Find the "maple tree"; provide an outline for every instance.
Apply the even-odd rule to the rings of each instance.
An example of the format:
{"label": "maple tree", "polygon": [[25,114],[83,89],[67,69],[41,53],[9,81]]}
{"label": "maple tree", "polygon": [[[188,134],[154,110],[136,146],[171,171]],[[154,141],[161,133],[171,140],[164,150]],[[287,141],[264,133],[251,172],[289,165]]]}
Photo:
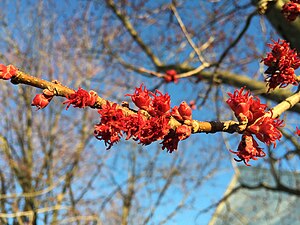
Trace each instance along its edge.
{"label": "maple tree", "polygon": [[[106,5],[120,21],[121,26],[131,36],[134,41],[133,45],[137,45],[153,64],[156,70],[148,69],[127,62],[126,53],[115,51],[112,47],[112,42],[118,41],[130,49],[131,45],[118,36],[120,31],[117,27],[109,32],[104,36],[103,45],[108,59],[103,59],[110,62],[112,58],[122,67],[115,67],[120,70],[125,69],[141,74],[157,78],[160,83],[154,91],[148,90],[148,86],[139,83],[135,89],[122,96],[122,100],[130,98],[134,106],[127,102],[119,103],[111,101],[94,91],[87,91],[80,87],[73,84],[64,84],[55,80],[51,82],[28,74],[11,60],[11,65],[0,64],[0,79],[9,80],[14,84],[24,84],[42,89],[42,93],[33,96],[31,104],[41,110],[47,109],[49,104],[57,95],[67,99],[63,102],[68,110],[71,105],[79,110],[86,107],[97,108],[100,120],[94,124],[94,136],[105,143],[108,150],[123,138],[132,139],[143,145],[149,145],[158,140],[164,149],[171,153],[177,150],[179,142],[189,138],[191,134],[224,132],[231,133],[238,133],[241,139],[235,149],[228,149],[237,157],[236,161],[243,161],[247,166],[251,165],[251,160],[264,157],[268,154],[273,155],[270,151],[266,154],[262,143],[275,148],[278,142],[284,137],[290,140],[294,140],[282,130],[286,119],[279,118],[288,110],[299,111],[297,104],[300,100],[300,96],[298,90],[293,94],[282,89],[299,85],[299,79],[296,74],[296,70],[300,67],[300,60],[297,50],[299,50],[299,41],[293,39],[287,40],[280,39],[276,40],[268,39],[269,52],[261,58],[256,57],[257,62],[262,62],[267,68],[263,70],[266,77],[255,83],[254,78],[244,78],[222,71],[222,63],[226,65],[226,57],[230,57],[229,51],[236,46],[247,29],[247,24],[258,12],[250,13],[245,26],[241,33],[233,40],[229,38],[229,44],[217,60],[213,59],[208,60],[201,51],[211,51],[214,46],[210,44],[210,39],[199,48],[193,41],[190,32],[185,26],[178,13],[181,6],[175,1],[166,8],[162,7],[162,11],[171,11],[181,30],[182,37],[168,37],[173,44],[179,43],[184,38],[193,50],[187,59],[194,63],[195,58],[200,62],[200,66],[193,68],[187,63],[164,64],[136,32],[128,17],[120,5],[125,4],[107,0]],[[171,107],[171,96],[158,90],[160,86],[166,84],[176,84],[191,78],[196,83],[208,80],[209,86],[201,104],[202,107],[209,97],[213,86],[225,83],[238,87],[222,100],[227,104],[235,116],[232,120],[199,121],[192,117],[192,109],[196,104],[194,100],[190,105],[184,101],[176,106]],[[296,24],[300,9],[298,1],[291,1],[279,7],[282,19],[286,18],[285,23]],[[276,6],[271,1],[268,7],[257,9],[262,14],[275,11]],[[279,103],[271,108],[263,103],[265,99],[275,100]],[[265,91],[260,93],[264,100],[248,91],[266,89]],[[299,129],[295,126],[292,133],[299,134]],[[214,45],[223,44],[220,37]],[[132,4],[133,9],[139,9],[140,6]],[[108,24],[104,29],[111,29]],[[185,53],[180,48],[178,52]],[[250,5],[237,7],[243,8]],[[76,92],[73,88],[78,88]],[[127,209],[131,207],[127,205]]]}

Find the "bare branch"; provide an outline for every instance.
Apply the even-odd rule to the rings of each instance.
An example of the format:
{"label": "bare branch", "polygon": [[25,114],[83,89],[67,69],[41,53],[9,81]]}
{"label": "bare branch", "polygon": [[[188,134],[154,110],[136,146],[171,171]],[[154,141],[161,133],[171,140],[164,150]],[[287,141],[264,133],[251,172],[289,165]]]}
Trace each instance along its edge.
{"label": "bare branch", "polygon": [[112,9],[115,14],[120,20],[131,36],[151,60],[156,67],[160,67],[162,64],[159,59],[155,56],[151,49],[146,45],[138,34],[138,33],[134,28],[130,22],[129,18],[125,15],[119,10],[118,10],[116,4],[115,6],[114,0],[106,0],[107,5]]}
{"label": "bare branch", "polygon": [[170,6],[170,7],[174,14],[178,22],[178,23],[188,42],[193,49],[197,55],[199,59],[200,62],[204,64],[208,64],[202,55],[200,50],[193,41],[184,24],[182,20],[177,11],[176,7],[172,2]]}

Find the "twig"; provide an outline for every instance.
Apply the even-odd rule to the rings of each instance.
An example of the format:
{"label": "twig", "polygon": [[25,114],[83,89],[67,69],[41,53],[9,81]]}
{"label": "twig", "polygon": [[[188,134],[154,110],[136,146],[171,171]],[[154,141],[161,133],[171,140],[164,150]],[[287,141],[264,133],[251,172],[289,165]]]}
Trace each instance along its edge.
{"label": "twig", "polygon": [[14,218],[23,216],[27,216],[29,217],[34,215],[34,213],[36,213],[38,214],[47,212],[52,211],[62,210],[66,210],[70,209],[70,207],[58,205],[55,206],[49,207],[48,207],[37,209],[33,211],[24,211],[12,213],[0,213],[0,218]]}
{"label": "twig", "polygon": [[50,192],[51,191],[56,187],[63,181],[64,181],[65,177],[66,176],[61,176],[57,182],[50,186],[42,190],[29,193],[16,194],[18,193],[7,195],[0,195],[0,199],[20,198],[30,198],[40,196]]}
{"label": "twig", "polygon": [[207,63],[203,63],[203,64],[196,68],[196,69],[189,71],[185,73],[178,74],[177,77],[179,78],[183,78],[193,76],[193,75],[198,74],[206,68],[210,66],[211,65]]}
{"label": "twig", "polygon": [[76,217],[72,217],[64,219],[59,222],[59,224],[63,224],[67,223],[69,224],[76,221],[96,221],[96,223],[97,225],[101,225],[102,223],[99,217],[97,216],[74,216]]}
{"label": "twig", "polygon": [[125,15],[119,10],[117,8],[113,0],[106,0],[107,5],[110,7],[115,14],[120,20],[131,36],[134,40],[148,56],[154,64],[156,67],[160,67],[162,64],[160,60],[156,57],[152,51],[143,41],[133,26],[130,22],[128,17]]}
{"label": "twig", "polygon": [[188,32],[181,18],[178,13],[176,8],[174,4],[172,3],[170,6],[170,7],[174,14],[177,20],[179,25],[187,40],[190,45],[194,50],[198,57],[200,62],[204,64],[206,63],[207,64],[199,49],[198,49],[196,45],[193,41]]}
{"label": "twig", "polygon": [[217,63],[217,65],[220,65],[221,63],[232,48],[237,45],[237,44],[243,36],[245,32],[246,32],[250,25],[250,23],[252,19],[256,14],[257,16],[257,12],[256,10],[250,14],[247,19],[243,28],[236,38],[235,39],[235,40],[231,42],[229,46],[225,49]]}

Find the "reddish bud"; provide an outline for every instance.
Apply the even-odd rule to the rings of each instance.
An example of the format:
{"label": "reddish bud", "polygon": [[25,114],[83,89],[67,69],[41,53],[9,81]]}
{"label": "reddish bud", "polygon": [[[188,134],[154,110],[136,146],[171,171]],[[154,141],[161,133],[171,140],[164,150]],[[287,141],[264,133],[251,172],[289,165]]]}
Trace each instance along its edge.
{"label": "reddish bud", "polygon": [[184,101],[180,104],[180,105],[178,109],[179,114],[181,115],[184,120],[192,120],[192,111],[189,105]]}
{"label": "reddish bud", "polygon": [[165,74],[164,78],[167,83],[171,82],[178,83],[178,78],[176,77],[177,73],[176,70],[172,69],[171,70],[167,70],[166,72],[166,76]]}
{"label": "reddish bud", "polygon": [[174,106],[172,109],[171,114],[175,119],[179,121],[183,121],[184,120],[180,114],[178,110],[178,106]]}
{"label": "reddish bud", "polygon": [[18,69],[12,65],[4,66],[6,65],[0,64],[0,79],[8,80],[15,76]]}
{"label": "reddish bud", "polygon": [[41,109],[45,108],[50,102],[52,100],[53,96],[49,96],[44,94],[44,93],[40,94],[37,94],[34,98],[31,104],[31,106],[36,106],[38,110]]}

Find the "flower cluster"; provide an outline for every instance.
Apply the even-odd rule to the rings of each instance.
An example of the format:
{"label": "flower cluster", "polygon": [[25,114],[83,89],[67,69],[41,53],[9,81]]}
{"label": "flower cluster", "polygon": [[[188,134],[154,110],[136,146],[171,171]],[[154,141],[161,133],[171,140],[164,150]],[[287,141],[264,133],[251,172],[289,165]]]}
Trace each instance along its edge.
{"label": "flower cluster", "polygon": [[300,14],[300,0],[292,0],[289,2],[284,4],[282,8],[282,12],[284,16],[285,16],[288,21],[292,21],[296,20],[296,19]]}
{"label": "flower cluster", "polygon": [[275,89],[278,85],[280,88],[285,87],[289,84],[298,85],[297,79],[294,71],[300,67],[300,58],[296,51],[291,49],[289,43],[284,40],[278,40],[278,42],[273,41],[274,44],[267,45],[273,50],[267,54],[266,58],[262,59],[265,65],[269,67],[267,69],[265,72],[267,76],[266,80],[270,89]]}
{"label": "flower cluster", "polygon": [[8,80],[15,76],[18,70],[15,66],[11,65],[6,66],[2,64],[0,64],[0,79],[7,80]]}
{"label": "flower cluster", "polygon": [[250,159],[256,160],[258,156],[259,157],[263,157],[266,155],[259,146],[255,140],[252,135],[255,135],[258,140],[268,145],[273,144],[276,148],[276,140],[280,140],[282,135],[278,128],[283,126],[283,121],[278,119],[271,118],[271,111],[267,111],[267,107],[265,104],[261,104],[260,99],[251,95],[249,91],[244,94],[244,87],[239,90],[235,90],[233,94],[228,92],[230,98],[226,101],[235,114],[240,123],[246,125],[245,129],[243,133],[242,139],[238,147],[238,152],[231,151],[239,157],[239,161],[243,161],[247,166]]}
{"label": "flower cluster", "polygon": [[166,75],[164,77],[166,83],[172,82],[177,83],[178,83],[178,79],[176,75],[177,75],[177,74],[176,70],[172,69],[171,70],[167,70],[166,73]]}
{"label": "flower cluster", "polygon": [[88,92],[80,87],[79,87],[78,91],[74,91],[76,92],[67,97],[69,99],[62,103],[67,105],[66,109],[68,109],[72,103],[73,107],[83,108],[87,106],[92,106],[94,105],[96,101],[98,96],[96,92],[91,90],[91,91]]}
{"label": "flower cluster", "polygon": [[100,123],[95,125],[94,135],[100,140],[104,140],[108,150],[113,144],[118,142],[123,135],[126,135],[126,139],[132,138],[141,144],[146,145],[158,140],[162,140],[162,148],[170,152],[177,150],[178,142],[185,139],[191,135],[191,127],[184,124],[172,129],[170,125],[170,120],[172,116],[179,121],[183,122],[192,119],[191,108],[183,101],[178,108],[176,105],[172,110],[170,106],[170,96],[167,94],[163,95],[160,91],[156,90],[154,93],[148,90],[142,85],[136,89],[134,94],[128,94],[131,98],[133,102],[139,109],[137,113],[126,113],[114,103],[107,102],[98,112],[101,116],[101,120]]}

